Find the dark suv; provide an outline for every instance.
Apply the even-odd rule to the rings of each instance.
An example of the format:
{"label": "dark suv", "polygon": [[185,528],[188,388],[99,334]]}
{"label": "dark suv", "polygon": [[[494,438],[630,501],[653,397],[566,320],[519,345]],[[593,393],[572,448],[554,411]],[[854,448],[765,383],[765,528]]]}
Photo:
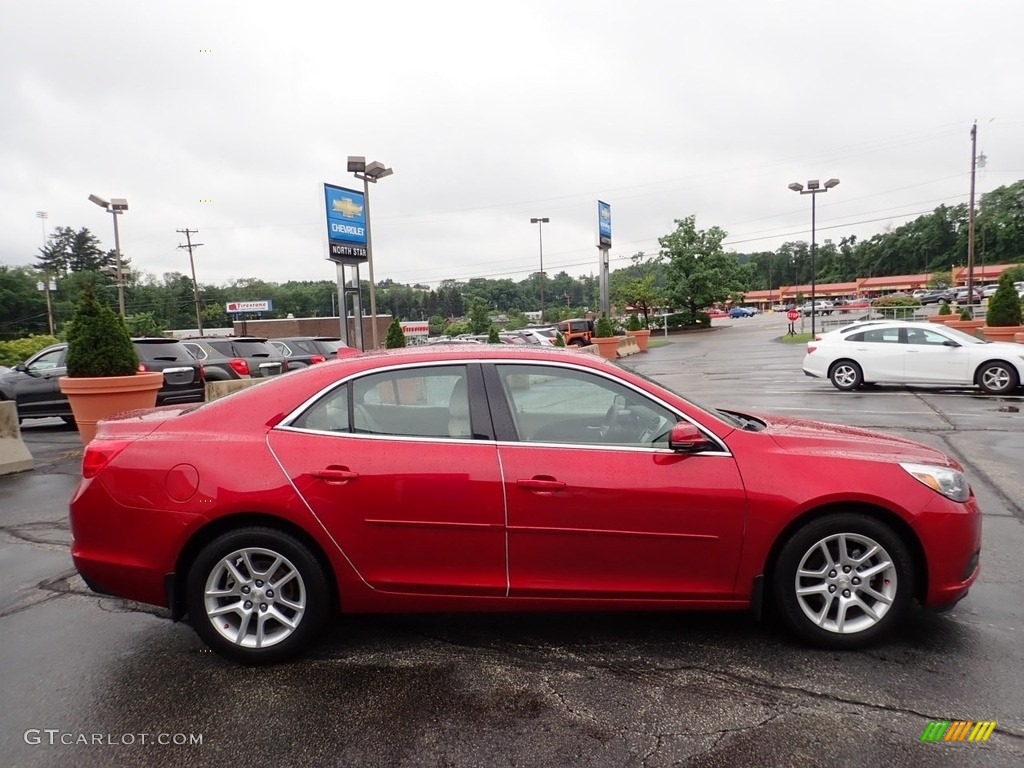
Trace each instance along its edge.
{"label": "dark suv", "polygon": [[307,337],[290,337],[270,339],[269,343],[281,352],[286,358],[289,370],[305,367],[312,364],[359,354],[359,350],[346,346],[340,338],[334,337]]}
{"label": "dark suv", "polygon": [[[17,406],[19,420],[27,418],[60,417],[71,424],[73,417],[67,398],[59,389],[58,379],[66,375],[66,361],[67,343],[62,343],[45,348],[9,371],[0,375],[0,400],[14,401]],[[157,406],[205,401],[205,388],[202,366],[178,340],[161,337],[145,337],[132,340],[140,361],[140,370],[164,373],[164,383],[157,395]]]}
{"label": "dark suv", "polygon": [[183,339],[182,343],[191,354],[204,365],[206,381],[222,381],[252,378],[265,378],[281,374],[288,369],[283,355],[264,338],[244,336],[207,336]]}

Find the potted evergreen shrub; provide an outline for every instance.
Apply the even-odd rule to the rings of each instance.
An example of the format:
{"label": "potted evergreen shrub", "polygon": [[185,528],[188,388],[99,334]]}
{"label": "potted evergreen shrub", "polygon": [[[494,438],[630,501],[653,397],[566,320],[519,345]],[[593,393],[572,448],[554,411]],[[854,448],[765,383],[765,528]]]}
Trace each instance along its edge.
{"label": "potted evergreen shrub", "polygon": [[968,306],[960,312],[959,317],[954,316],[953,320],[946,320],[946,325],[969,332],[973,332],[985,325],[985,319],[975,319],[971,310]]}
{"label": "potted evergreen shrub", "polygon": [[163,374],[159,372],[140,372],[138,357],[123,318],[98,302],[91,287],[87,282],[67,332],[68,348],[66,358],[67,375],[59,379],[59,387],[68,398],[83,443],[87,445],[95,436],[98,422],[120,412],[155,407],[157,392],[163,384]]}
{"label": "potted evergreen shrub", "polygon": [[500,339],[498,331],[495,326],[491,326],[488,335],[487,344],[498,344],[502,343]]}
{"label": "potted evergreen shrub", "polygon": [[643,325],[635,312],[628,319],[626,331],[627,336],[634,338],[640,351],[647,351],[649,346],[650,330]]}
{"label": "potted evergreen shrub", "polygon": [[619,341],[619,337],[615,335],[613,327],[610,321],[606,316],[602,315],[596,324],[595,333],[591,340],[593,344],[597,345],[599,350],[599,354],[606,359],[616,360]]}
{"label": "potted evergreen shrub", "polygon": [[951,317],[952,313],[950,306],[948,302],[943,301],[940,302],[937,314],[929,315],[928,317],[929,321],[942,324],[946,322]]}
{"label": "potted evergreen shrub", "polygon": [[986,340],[997,341],[1011,342],[1015,340],[1015,335],[1024,332],[1020,299],[1009,274],[1003,274],[995,293],[989,301],[983,330]]}
{"label": "potted evergreen shrub", "polygon": [[560,331],[555,335],[554,346],[563,348],[567,347],[566,346],[565,338]]}

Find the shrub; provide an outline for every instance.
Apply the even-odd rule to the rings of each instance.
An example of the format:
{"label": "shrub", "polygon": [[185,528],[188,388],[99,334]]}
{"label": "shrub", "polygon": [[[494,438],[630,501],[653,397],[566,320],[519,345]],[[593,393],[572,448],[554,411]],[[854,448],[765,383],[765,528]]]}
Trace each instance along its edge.
{"label": "shrub", "polygon": [[27,337],[5,341],[0,341],[0,365],[11,366],[22,363],[30,357],[45,348],[60,342],[56,337],[47,335],[31,335]]}
{"label": "shrub", "polygon": [[491,326],[488,335],[487,343],[492,344],[501,344],[497,328],[495,326]]}
{"label": "shrub", "polygon": [[615,336],[614,330],[610,321],[606,316],[602,315],[596,324],[595,337],[608,338]]}
{"label": "shrub", "polygon": [[1009,274],[1004,274],[1000,279],[998,288],[990,300],[986,315],[986,325],[996,327],[1018,326],[1022,324],[1021,303],[1016,290]]}
{"label": "shrub", "polygon": [[973,319],[973,314],[969,308],[964,308],[960,314],[960,321],[968,321]]}
{"label": "shrub", "polygon": [[385,342],[386,349],[403,348],[406,346],[406,339],[399,320],[396,315],[388,326]]}
{"label": "shrub", "polygon": [[558,332],[555,337],[554,344],[557,347],[566,347],[565,339],[562,333]]}
{"label": "shrub", "polygon": [[640,331],[642,326],[636,313],[630,314],[627,324],[627,331]]}
{"label": "shrub", "polygon": [[130,376],[138,372],[139,360],[123,318],[98,302],[93,292],[91,284],[86,283],[78,306],[67,331],[68,349],[66,359],[68,377],[91,377]]}
{"label": "shrub", "polygon": [[938,314],[946,316],[951,315],[952,313],[950,306],[948,302],[941,302]]}

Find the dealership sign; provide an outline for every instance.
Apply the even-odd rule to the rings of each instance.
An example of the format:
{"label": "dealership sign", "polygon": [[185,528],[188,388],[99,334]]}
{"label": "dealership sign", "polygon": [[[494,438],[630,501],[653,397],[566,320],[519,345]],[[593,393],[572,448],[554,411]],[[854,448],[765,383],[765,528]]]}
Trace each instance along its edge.
{"label": "dealership sign", "polygon": [[260,301],[244,301],[228,302],[226,305],[226,312],[231,313],[258,312],[265,312],[273,310],[272,300],[262,300]]}
{"label": "dealership sign", "polygon": [[425,321],[400,321],[400,325],[404,334],[408,336],[424,336],[429,334],[429,323]]}
{"label": "dealership sign", "polygon": [[368,260],[366,215],[364,193],[328,184],[324,184],[324,189],[329,249],[329,259],[343,264],[357,264]]}
{"label": "dealership sign", "polygon": [[598,200],[599,249],[611,249],[611,215],[610,204]]}

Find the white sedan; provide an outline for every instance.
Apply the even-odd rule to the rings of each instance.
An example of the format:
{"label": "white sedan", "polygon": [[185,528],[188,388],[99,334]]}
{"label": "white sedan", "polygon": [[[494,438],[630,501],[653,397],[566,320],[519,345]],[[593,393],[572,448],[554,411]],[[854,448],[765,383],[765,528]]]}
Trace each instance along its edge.
{"label": "white sedan", "polygon": [[828,378],[837,389],[844,391],[854,390],[864,384],[883,383],[912,383],[932,385],[978,387],[988,394],[1011,394],[1024,380],[1024,345],[1015,343],[987,342],[959,330],[935,324],[892,321],[873,324],[855,332],[846,334],[828,334],[809,343],[802,367],[806,376]]}

